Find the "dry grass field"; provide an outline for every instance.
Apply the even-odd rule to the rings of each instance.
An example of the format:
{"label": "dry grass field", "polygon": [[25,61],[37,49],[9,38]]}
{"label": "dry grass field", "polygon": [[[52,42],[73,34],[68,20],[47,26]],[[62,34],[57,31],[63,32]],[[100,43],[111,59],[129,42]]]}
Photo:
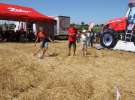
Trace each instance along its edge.
{"label": "dry grass field", "polygon": [[97,50],[93,48],[88,49],[88,56],[84,57],[81,56],[79,46],[77,49],[77,55],[69,57],[67,55],[67,43],[62,41],[58,41],[57,43],[52,44],[52,42],[49,46],[49,52],[50,56],[48,56],[41,60],[37,57],[34,57],[33,54],[34,50],[36,49],[32,43],[0,43],[0,100],[116,100],[116,87],[118,87],[121,94],[121,100],[135,100],[135,53],[124,52],[120,51],[104,50]]}

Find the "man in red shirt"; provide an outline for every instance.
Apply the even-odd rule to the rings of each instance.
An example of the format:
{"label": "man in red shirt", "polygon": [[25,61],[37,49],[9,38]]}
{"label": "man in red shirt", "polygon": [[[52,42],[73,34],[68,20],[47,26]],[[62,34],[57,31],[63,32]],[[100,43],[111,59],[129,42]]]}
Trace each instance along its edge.
{"label": "man in red shirt", "polygon": [[69,50],[68,55],[69,57],[71,53],[71,48],[73,45],[73,50],[74,54],[72,55],[75,55],[76,49],[76,42],[77,30],[74,26],[70,26],[67,31],[68,33],[68,46]]}

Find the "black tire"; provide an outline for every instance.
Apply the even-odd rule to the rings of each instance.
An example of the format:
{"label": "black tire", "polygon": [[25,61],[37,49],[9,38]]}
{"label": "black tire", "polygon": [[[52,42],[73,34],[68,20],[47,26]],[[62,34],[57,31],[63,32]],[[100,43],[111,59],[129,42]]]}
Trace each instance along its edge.
{"label": "black tire", "polygon": [[133,41],[135,47],[135,37],[134,35],[132,42]]}
{"label": "black tire", "polygon": [[118,39],[117,35],[113,32],[115,31],[107,31],[103,33],[101,37],[100,44],[104,47],[110,49],[110,48],[114,48],[116,46]]}

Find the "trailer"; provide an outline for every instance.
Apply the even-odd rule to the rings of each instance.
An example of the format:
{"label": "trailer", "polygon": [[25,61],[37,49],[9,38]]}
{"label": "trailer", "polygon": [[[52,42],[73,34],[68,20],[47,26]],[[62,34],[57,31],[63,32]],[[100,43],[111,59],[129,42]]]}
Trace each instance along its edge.
{"label": "trailer", "polygon": [[67,37],[67,29],[70,25],[70,17],[66,16],[58,16],[54,18],[56,21],[56,25],[54,27],[54,35],[56,39],[66,39]]}

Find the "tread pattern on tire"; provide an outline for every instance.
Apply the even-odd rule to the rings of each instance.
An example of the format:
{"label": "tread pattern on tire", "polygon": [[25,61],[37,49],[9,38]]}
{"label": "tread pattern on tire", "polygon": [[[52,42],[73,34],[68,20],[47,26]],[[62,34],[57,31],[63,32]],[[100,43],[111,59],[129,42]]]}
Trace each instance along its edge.
{"label": "tread pattern on tire", "polygon": [[[117,38],[117,34],[116,36],[115,32],[111,31],[107,30],[109,31],[106,31],[102,34],[100,44],[104,47],[110,49],[110,48],[114,48],[117,43],[118,39]],[[103,42],[103,38],[105,34],[109,34],[112,35],[113,39],[113,41],[110,46],[106,46]]]}

